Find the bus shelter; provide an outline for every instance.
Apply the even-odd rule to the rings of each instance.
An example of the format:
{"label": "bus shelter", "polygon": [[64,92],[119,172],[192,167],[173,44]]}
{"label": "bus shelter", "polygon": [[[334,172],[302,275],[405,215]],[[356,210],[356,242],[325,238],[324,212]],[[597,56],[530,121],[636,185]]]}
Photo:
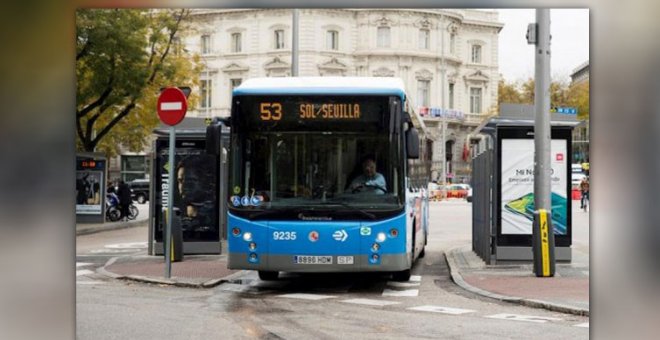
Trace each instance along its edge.
{"label": "bus shelter", "polygon": [[181,226],[183,241],[183,254],[220,254],[222,240],[226,240],[226,175],[229,128],[223,128],[223,137],[221,141],[222,152],[219,156],[206,154],[206,127],[205,120],[200,118],[186,118],[176,129],[175,164],[169,164],[169,128],[163,126],[154,130],[155,138],[151,160],[150,193],[149,253],[153,255],[162,255],[164,234],[166,223],[163,212],[167,207],[168,191],[173,189],[173,219],[173,223]]}
{"label": "bus shelter", "polygon": [[76,223],[103,223],[105,219],[106,205],[107,169],[107,159],[104,154],[100,153],[82,152],[76,154]]}
{"label": "bus shelter", "polygon": [[[508,105],[504,104],[499,117],[492,118],[480,129],[481,137],[473,147],[472,174],[473,199],[472,224],[472,250],[487,263],[494,264],[498,261],[532,261],[532,228],[534,212],[534,130],[533,105]],[[578,123],[573,116],[552,113],[551,118],[551,202],[552,224],[555,236],[555,257],[557,261],[571,261],[572,227],[571,180],[572,148],[572,130]]]}

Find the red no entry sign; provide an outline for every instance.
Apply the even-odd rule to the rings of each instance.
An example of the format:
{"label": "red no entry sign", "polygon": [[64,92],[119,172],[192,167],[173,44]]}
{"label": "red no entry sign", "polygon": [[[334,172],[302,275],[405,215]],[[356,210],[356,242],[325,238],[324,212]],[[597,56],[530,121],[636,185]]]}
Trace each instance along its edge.
{"label": "red no entry sign", "polygon": [[187,111],[187,102],[185,94],[178,88],[167,88],[162,91],[158,99],[157,106],[157,110],[160,120],[164,123],[171,126],[176,125],[182,121]]}

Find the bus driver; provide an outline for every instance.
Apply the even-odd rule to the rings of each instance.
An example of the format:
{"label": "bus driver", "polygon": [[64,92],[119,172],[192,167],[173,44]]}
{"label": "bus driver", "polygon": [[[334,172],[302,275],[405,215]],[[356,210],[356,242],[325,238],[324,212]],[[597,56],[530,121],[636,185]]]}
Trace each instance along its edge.
{"label": "bus driver", "polygon": [[362,163],[363,174],[356,177],[350,184],[349,189],[352,193],[362,192],[364,193],[385,194],[387,190],[386,187],[386,182],[384,176],[376,171],[376,164],[373,158],[367,156]]}

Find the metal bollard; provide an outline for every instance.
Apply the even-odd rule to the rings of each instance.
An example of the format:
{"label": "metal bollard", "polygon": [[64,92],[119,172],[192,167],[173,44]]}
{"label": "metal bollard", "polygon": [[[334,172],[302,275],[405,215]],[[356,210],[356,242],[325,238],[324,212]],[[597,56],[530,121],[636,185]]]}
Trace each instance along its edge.
{"label": "metal bollard", "polygon": [[532,233],[533,268],[536,277],[550,277],[554,276],[555,270],[555,246],[554,231],[553,231],[550,211],[543,209],[539,209],[534,212],[534,221]]}
{"label": "metal bollard", "polygon": [[[179,262],[183,260],[183,236],[181,222],[181,214],[179,208],[173,207],[174,214],[172,220],[171,240],[170,249],[170,258],[171,262]],[[163,221],[167,221],[167,209],[163,207]],[[165,236],[163,236],[163,240],[165,240]],[[166,232],[163,230],[163,234]],[[165,251],[162,252],[165,254]]]}

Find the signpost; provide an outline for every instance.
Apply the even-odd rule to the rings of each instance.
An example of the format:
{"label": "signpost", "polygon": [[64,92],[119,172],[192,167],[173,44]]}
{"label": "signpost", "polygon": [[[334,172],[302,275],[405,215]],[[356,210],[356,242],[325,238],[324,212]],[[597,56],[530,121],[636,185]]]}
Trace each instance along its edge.
{"label": "signpost", "polygon": [[172,244],[171,240],[173,207],[173,191],[175,180],[174,166],[175,132],[175,125],[179,124],[183,119],[187,111],[187,101],[186,96],[182,90],[170,87],[163,90],[158,98],[157,107],[158,116],[163,123],[170,126],[169,157],[169,183],[167,210],[166,233],[164,242],[165,258],[165,277],[170,279],[171,273],[171,251]]}

